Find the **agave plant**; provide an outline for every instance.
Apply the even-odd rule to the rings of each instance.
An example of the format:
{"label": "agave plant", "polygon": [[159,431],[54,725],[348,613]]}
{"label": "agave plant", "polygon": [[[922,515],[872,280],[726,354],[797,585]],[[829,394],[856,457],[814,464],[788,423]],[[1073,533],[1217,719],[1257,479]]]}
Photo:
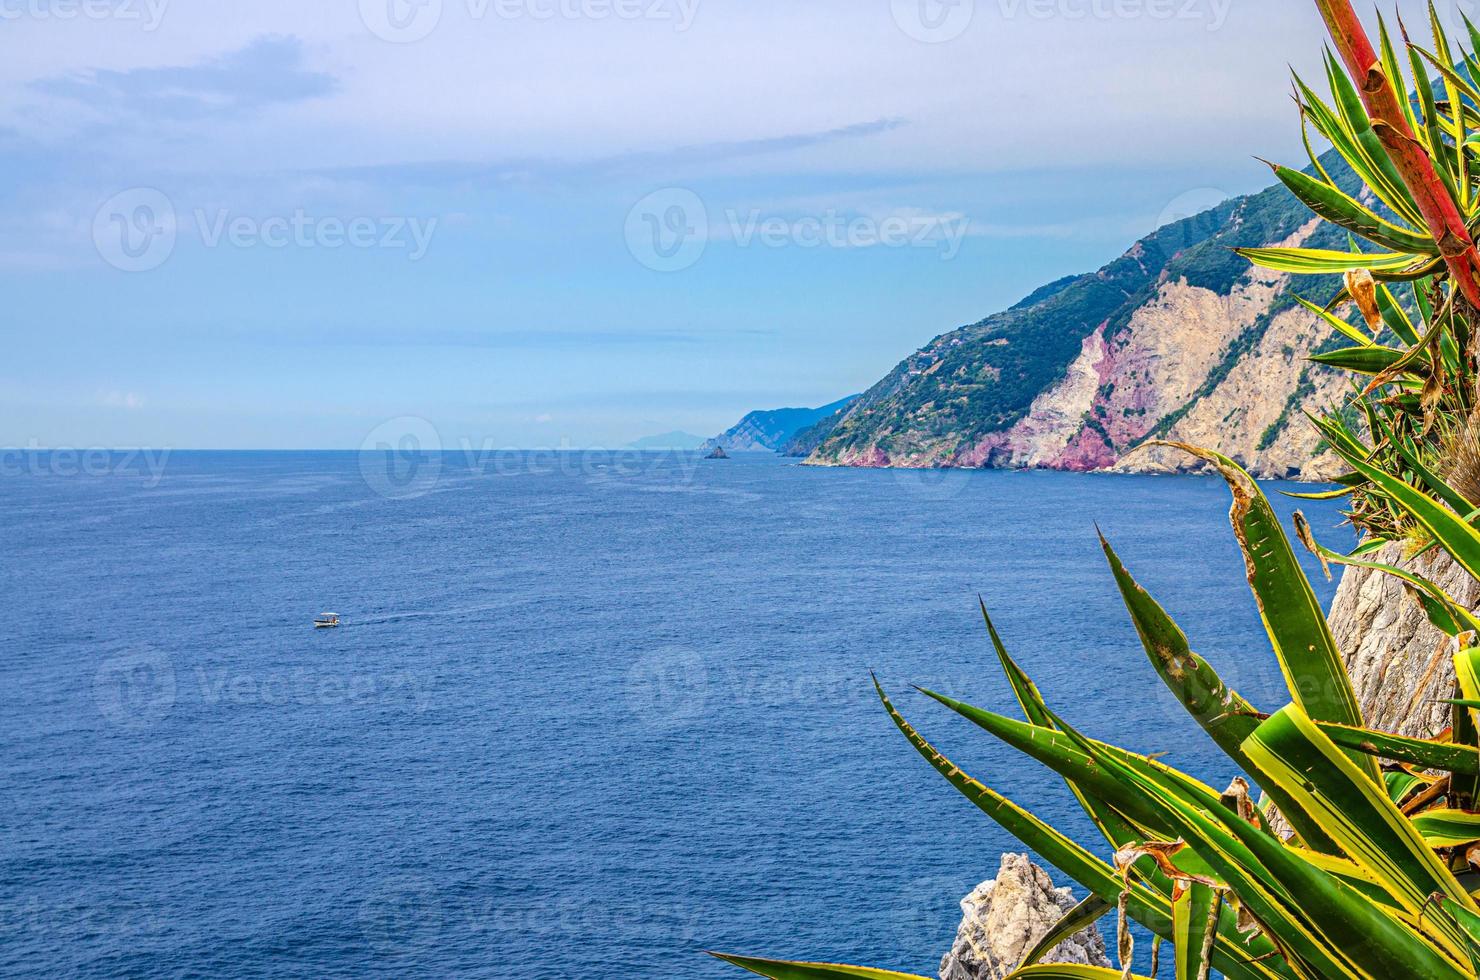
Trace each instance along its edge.
{"label": "agave plant", "polygon": [[[1347,496],[1367,542],[1346,556],[1321,547],[1297,518],[1299,538],[1326,561],[1368,566],[1402,578],[1452,644],[1456,680],[1451,727],[1426,740],[1367,729],[1331,631],[1277,516],[1254,480],[1230,458],[1176,443],[1217,470],[1233,493],[1231,520],[1270,644],[1284,675],[1290,700],[1269,714],[1227,686],[1162,607],[1131,576],[1104,538],[1104,554],[1146,652],[1169,689],[1227,756],[1236,775],[1222,792],[1151,757],[1099,742],[1064,722],[1013,658],[987,616],[987,630],[1025,719],[1021,721],[925,689],[922,693],[1060,775],[1106,841],[1098,855],[955,766],[906,721],[876,680],[880,701],[905,738],[968,800],[1090,893],[1026,956],[1012,977],[1075,980],[1136,976],[1132,921],[1171,949],[1176,978],[1206,978],[1213,969],[1230,978],[1480,978],[1480,817],[1475,800],[1480,787],[1480,620],[1428,580],[1370,556],[1390,539],[1439,550],[1480,579],[1479,466],[1462,473],[1473,432],[1480,266],[1471,229],[1480,226],[1480,66],[1471,52],[1454,53],[1431,7],[1432,51],[1401,35],[1409,79],[1385,23],[1374,48],[1346,0],[1317,0],[1341,58],[1327,58],[1330,105],[1296,79],[1301,119],[1331,143],[1364,186],[1353,196],[1336,185],[1313,152],[1307,171],[1276,167],[1278,178],[1319,215],[1352,233],[1349,251],[1267,248],[1244,251],[1252,261],[1288,272],[1342,274],[1344,287],[1330,306],[1306,305],[1352,344],[1316,357],[1359,378],[1353,399],[1341,410],[1313,420],[1330,449],[1349,467],[1337,490],[1312,496]],[[1121,970],[1039,963],[1060,940],[1113,912],[1117,919]],[[906,974],[856,967],[721,955],[722,959],[774,980],[909,979]],[[1358,308],[1360,327],[1337,313],[1347,302]]]}

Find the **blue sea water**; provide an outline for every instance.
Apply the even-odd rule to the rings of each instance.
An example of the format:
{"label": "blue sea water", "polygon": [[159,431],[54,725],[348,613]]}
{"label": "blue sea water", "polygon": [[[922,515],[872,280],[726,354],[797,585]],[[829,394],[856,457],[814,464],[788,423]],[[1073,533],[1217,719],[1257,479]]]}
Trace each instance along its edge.
{"label": "blue sea water", "polygon": [[[1064,716],[1098,737],[1167,757],[1221,787],[1235,774],[1162,689],[1139,647],[1100,555],[1095,522],[1221,673],[1261,707],[1284,703],[1227,519],[1228,492],[1218,479],[989,472],[922,473],[817,469],[754,455],[719,463],[666,454],[451,454],[403,459],[348,453],[172,453],[166,458],[10,456],[0,482],[4,642],[0,665],[0,975],[600,978],[733,977],[703,949],[864,963],[932,975],[956,928],[958,901],[1016,844],[933,773],[894,729],[871,692],[870,667],[915,724],[966,770],[1088,842],[1096,836],[1058,780],[908,688],[915,682],[1003,711],[1015,711],[983,631],[976,596],[983,595],[1010,647]],[[1333,504],[1304,506],[1326,544],[1350,544]],[[326,608],[344,617],[338,631],[309,627]]]}

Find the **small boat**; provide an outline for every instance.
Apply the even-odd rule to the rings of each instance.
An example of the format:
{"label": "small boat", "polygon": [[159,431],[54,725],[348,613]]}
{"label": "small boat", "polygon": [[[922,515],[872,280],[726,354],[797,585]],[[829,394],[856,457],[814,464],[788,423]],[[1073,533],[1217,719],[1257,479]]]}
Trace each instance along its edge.
{"label": "small boat", "polygon": [[337,628],[340,624],[340,619],[338,613],[326,612],[315,618],[313,624],[315,628]]}

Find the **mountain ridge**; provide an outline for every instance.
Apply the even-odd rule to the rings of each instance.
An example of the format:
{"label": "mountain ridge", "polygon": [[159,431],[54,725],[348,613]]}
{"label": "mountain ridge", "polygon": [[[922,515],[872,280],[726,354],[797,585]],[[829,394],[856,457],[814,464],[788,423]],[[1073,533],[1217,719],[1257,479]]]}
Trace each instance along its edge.
{"label": "mountain ridge", "polygon": [[854,394],[817,408],[787,408],[751,411],[732,427],[704,442],[700,449],[706,452],[719,447],[731,452],[761,451],[784,452],[798,433],[839,414],[861,396]]}
{"label": "mountain ridge", "polygon": [[[1329,462],[1313,457],[1320,441],[1307,427],[1288,424],[1302,411],[1339,397],[1337,375],[1304,359],[1333,343],[1333,334],[1295,303],[1294,294],[1325,304],[1337,293],[1331,276],[1290,276],[1252,267],[1231,247],[1276,244],[1339,248],[1346,243],[1336,228],[1317,219],[1281,185],[1275,185],[1154,230],[1097,271],[1041,285],[1008,309],[940,335],[905,359],[837,416],[823,419],[796,448],[812,465],[1025,468],[1158,472],[1196,470],[1202,465],[1165,449],[1136,450],[1151,439],[1165,437],[1207,445],[1234,458],[1260,476],[1317,479],[1327,474]],[[1357,191],[1355,177],[1332,152],[1321,163],[1350,194]]]}

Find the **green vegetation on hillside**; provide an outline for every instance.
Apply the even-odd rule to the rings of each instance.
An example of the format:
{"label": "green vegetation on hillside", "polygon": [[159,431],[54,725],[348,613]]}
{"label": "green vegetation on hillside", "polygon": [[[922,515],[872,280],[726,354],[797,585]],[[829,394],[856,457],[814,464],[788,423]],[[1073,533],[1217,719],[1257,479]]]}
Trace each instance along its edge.
{"label": "green vegetation on hillside", "polygon": [[[1038,289],[1012,308],[939,337],[906,360],[868,391],[843,418],[811,434],[819,456],[834,458],[878,446],[893,457],[932,448],[953,452],[1021,421],[1038,395],[1059,382],[1081,351],[1086,338],[1103,325],[1108,339],[1128,324],[1134,312],[1154,297],[1161,282],[1180,280],[1225,296],[1248,270],[1248,263],[1231,249],[1237,245],[1283,242],[1312,219],[1307,209],[1284,187],[1278,184],[1255,195],[1231,200],[1207,211],[1160,228],[1096,273],[1062,279]],[[1352,187],[1356,177],[1333,152],[1321,162],[1343,186]],[[1316,232],[1321,245],[1340,241],[1338,233],[1322,228]]]}

